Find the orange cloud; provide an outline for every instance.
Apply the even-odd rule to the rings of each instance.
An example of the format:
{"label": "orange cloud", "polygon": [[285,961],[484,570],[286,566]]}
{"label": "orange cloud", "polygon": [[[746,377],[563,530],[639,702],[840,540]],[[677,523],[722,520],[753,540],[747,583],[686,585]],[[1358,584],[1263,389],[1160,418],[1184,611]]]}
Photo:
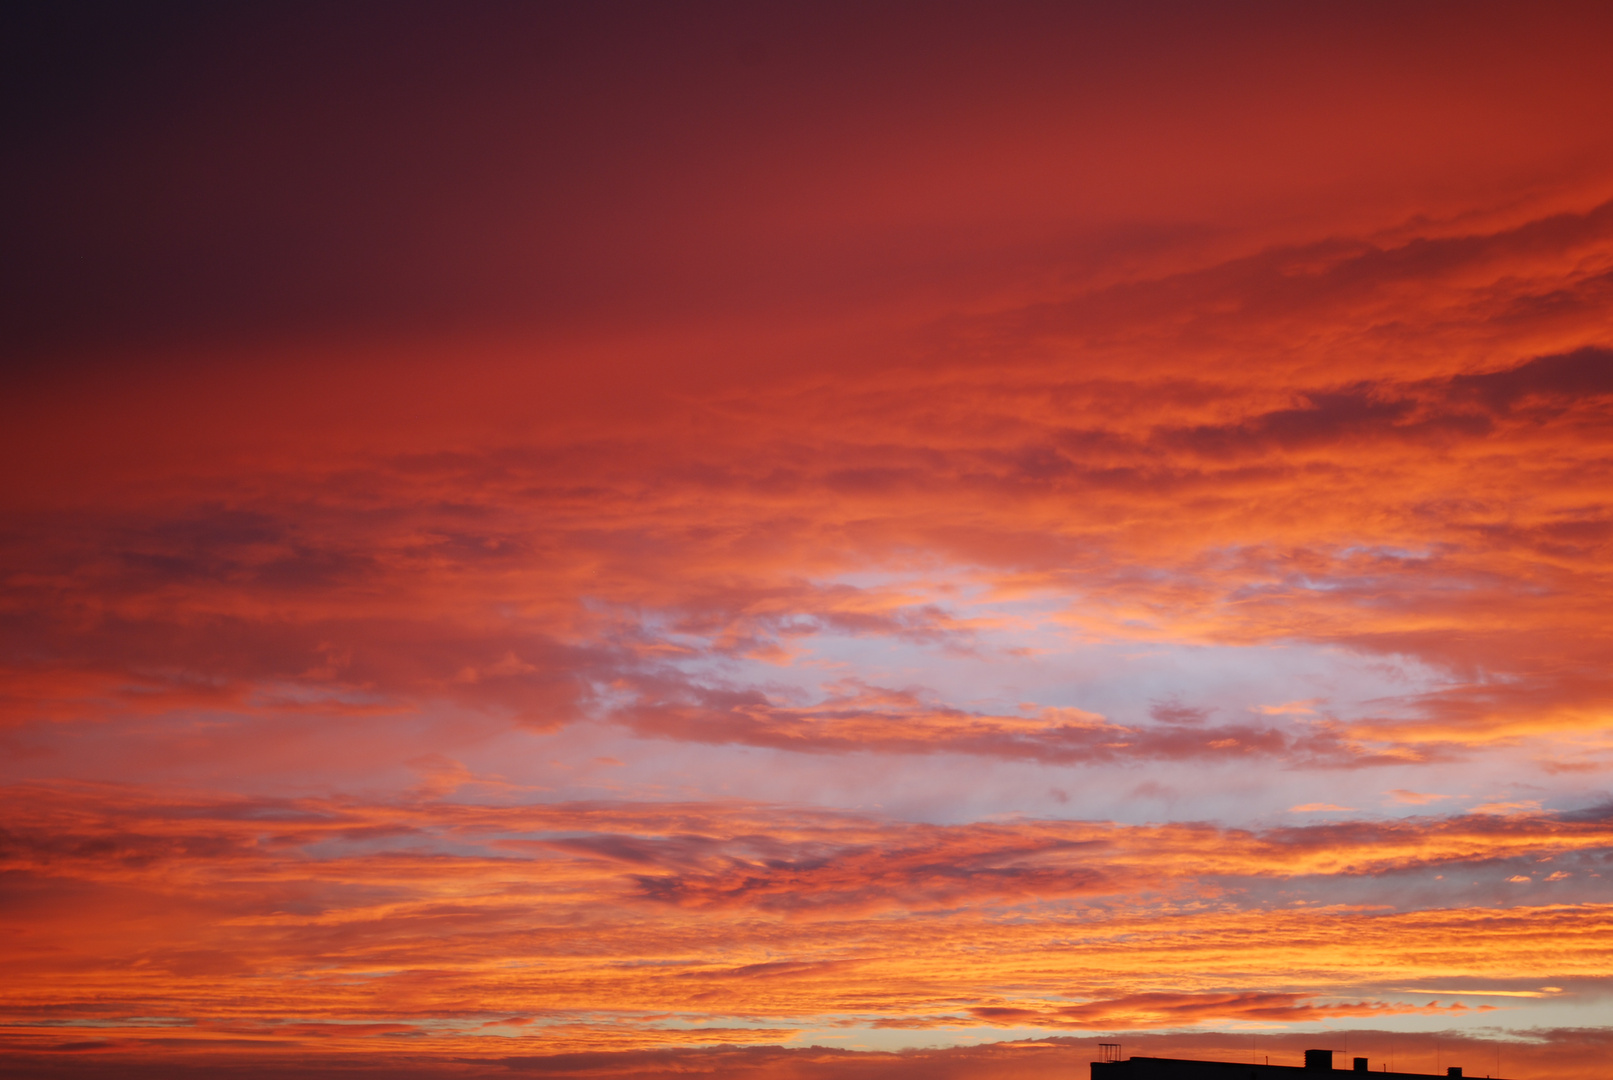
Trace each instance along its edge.
{"label": "orange cloud", "polygon": [[[1464,1008],[1438,991],[1386,1000],[1383,988],[1450,979],[1596,981],[1605,973],[1608,906],[1597,902],[1412,910],[1271,902],[1313,878],[1324,896],[1353,880],[1385,879],[1385,900],[1412,874],[1482,869],[1499,882],[1518,861],[1600,857],[1610,843],[1607,821],[1489,815],[1289,828],[1258,834],[1204,827],[1033,821],[944,827],[747,804],[501,804],[236,799],[83,786],[8,791],[4,855],[23,932],[7,945],[7,963],[26,977],[8,1003],[10,1021],[32,1030],[66,1018],[142,1040],[138,1016],[169,1017],[161,1037],[202,1051],[219,1035],[276,1041],[330,1040],[355,1048],[416,1030],[434,1047],[490,1054],[487,1038],[539,1040],[547,1048],[789,1040],[805,1028],[852,1022],[870,1030],[978,1026],[1121,1029],[1249,1019],[1287,1021]],[[1273,974],[1250,986],[1248,971],[1281,973],[1303,967],[1312,988],[1297,992]]]}
{"label": "orange cloud", "polygon": [[[571,1075],[1027,1075],[1079,1066],[1088,1044],[1057,1032],[1128,1031],[1151,1047],[1241,1056],[1240,1040],[1168,1032],[1222,1023],[1254,1032],[1393,1015],[1412,1045],[1483,1010],[1566,1077],[1592,1075],[1607,1033],[1561,1026],[1605,988],[1613,698],[1613,336],[1613,97],[1602,10],[1172,12],[766,9],[672,17],[531,5],[458,16],[403,4],[380,32],[357,10],[81,21],[43,12],[19,23],[0,317],[13,369],[0,407],[0,827],[8,979],[0,1051],[34,1069],[356,1070]],[[1017,1029],[1045,1042],[893,1053],[894,1039],[1003,1039]]]}

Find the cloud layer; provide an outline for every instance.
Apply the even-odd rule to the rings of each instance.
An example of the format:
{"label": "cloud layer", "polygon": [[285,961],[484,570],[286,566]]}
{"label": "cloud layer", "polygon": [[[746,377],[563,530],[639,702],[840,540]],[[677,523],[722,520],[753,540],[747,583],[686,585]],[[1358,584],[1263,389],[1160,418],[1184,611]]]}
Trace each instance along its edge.
{"label": "cloud layer", "polygon": [[[707,1042],[788,1042],[805,1029],[1130,1029],[1486,1012],[1536,998],[1604,992],[1609,909],[1598,885],[1613,844],[1607,815],[1493,814],[1248,831],[1197,825],[1141,826],[1034,820],[946,827],[752,804],[367,802],[350,799],[253,800],[131,788],[34,786],[6,791],[5,866],[16,934],[5,961],[26,987],[7,1002],[14,1047],[27,1048],[64,1022],[197,1051],[226,1033],[280,1045],[318,1037],[351,1049],[413,1033],[438,1051],[491,1053],[487,1039],[534,1038],[547,1052]],[[1470,879],[1468,905],[1427,909],[1415,896],[1459,875]]]}
{"label": "cloud layer", "polygon": [[1601,8],[1337,9],[916,5],[663,9],[392,4],[386,10],[24,13],[5,35],[10,167],[0,171],[0,329],[11,361],[0,412],[0,943],[7,978],[0,1051],[36,1074],[438,1075],[1031,1076],[1080,1066],[1098,1035],[1162,1053],[1232,1058],[1343,1042],[1436,1073],[1456,1046],[1473,1074],[1591,1077],[1605,1058],[1613,690],[1613,325],[1613,23]]}

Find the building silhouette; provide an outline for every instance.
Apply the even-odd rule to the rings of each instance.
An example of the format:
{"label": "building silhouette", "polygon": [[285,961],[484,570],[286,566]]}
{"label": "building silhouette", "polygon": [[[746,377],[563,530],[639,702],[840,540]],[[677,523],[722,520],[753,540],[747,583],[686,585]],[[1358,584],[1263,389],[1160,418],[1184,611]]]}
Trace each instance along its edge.
{"label": "building silhouette", "polygon": [[[1279,1065],[1148,1057],[1132,1057],[1120,1060],[1118,1044],[1101,1044],[1103,1060],[1091,1062],[1091,1080],[1319,1080],[1318,1074],[1339,1071],[1371,1074],[1373,1080],[1427,1080],[1435,1074],[1391,1072],[1385,1068],[1371,1069],[1367,1057],[1354,1057],[1352,1069],[1336,1070],[1333,1065],[1333,1052],[1328,1050],[1306,1050],[1304,1066]],[[1460,1066],[1446,1069],[1444,1077],[1461,1080],[1464,1072]]]}

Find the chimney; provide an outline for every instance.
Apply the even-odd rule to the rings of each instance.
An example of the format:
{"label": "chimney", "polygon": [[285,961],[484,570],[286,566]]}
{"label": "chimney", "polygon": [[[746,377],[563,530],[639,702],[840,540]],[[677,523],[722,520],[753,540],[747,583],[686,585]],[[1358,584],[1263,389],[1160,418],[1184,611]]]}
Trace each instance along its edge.
{"label": "chimney", "polygon": [[1332,1070],[1332,1050],[1305,1050],[1305,1069],[1310,1070]]}
{"label": "chimney", "polygon": [[1447,1067],[1447,1076],[1459,1080],[1463,1075],[1462,1067]]}
{"label": "chimney", "polygon": [[1354,1071],[1360,1072],[1364,1072],[1368,1071],[1368,1059],[1364,1057],[1356,1057],[1354,1060]]}

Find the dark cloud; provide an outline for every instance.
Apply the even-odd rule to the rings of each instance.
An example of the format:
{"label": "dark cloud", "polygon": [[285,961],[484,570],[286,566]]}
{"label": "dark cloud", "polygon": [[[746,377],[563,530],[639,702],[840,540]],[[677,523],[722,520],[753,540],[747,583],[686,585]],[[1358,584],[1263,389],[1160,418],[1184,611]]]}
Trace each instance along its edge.
{"label": "dark cloud", "polygon": [[1599,347],[1586,347],[1567,354],[1538,357],[1512,368],[1485,374],[1454,376],[1449,383],[1451,397],[1476,399],[1494,412],[1506,415],[1530,400],[1536,404],[1535,416],[1543,409],[1559,412],[1589,399],[1613,395],[1613,350]]}

